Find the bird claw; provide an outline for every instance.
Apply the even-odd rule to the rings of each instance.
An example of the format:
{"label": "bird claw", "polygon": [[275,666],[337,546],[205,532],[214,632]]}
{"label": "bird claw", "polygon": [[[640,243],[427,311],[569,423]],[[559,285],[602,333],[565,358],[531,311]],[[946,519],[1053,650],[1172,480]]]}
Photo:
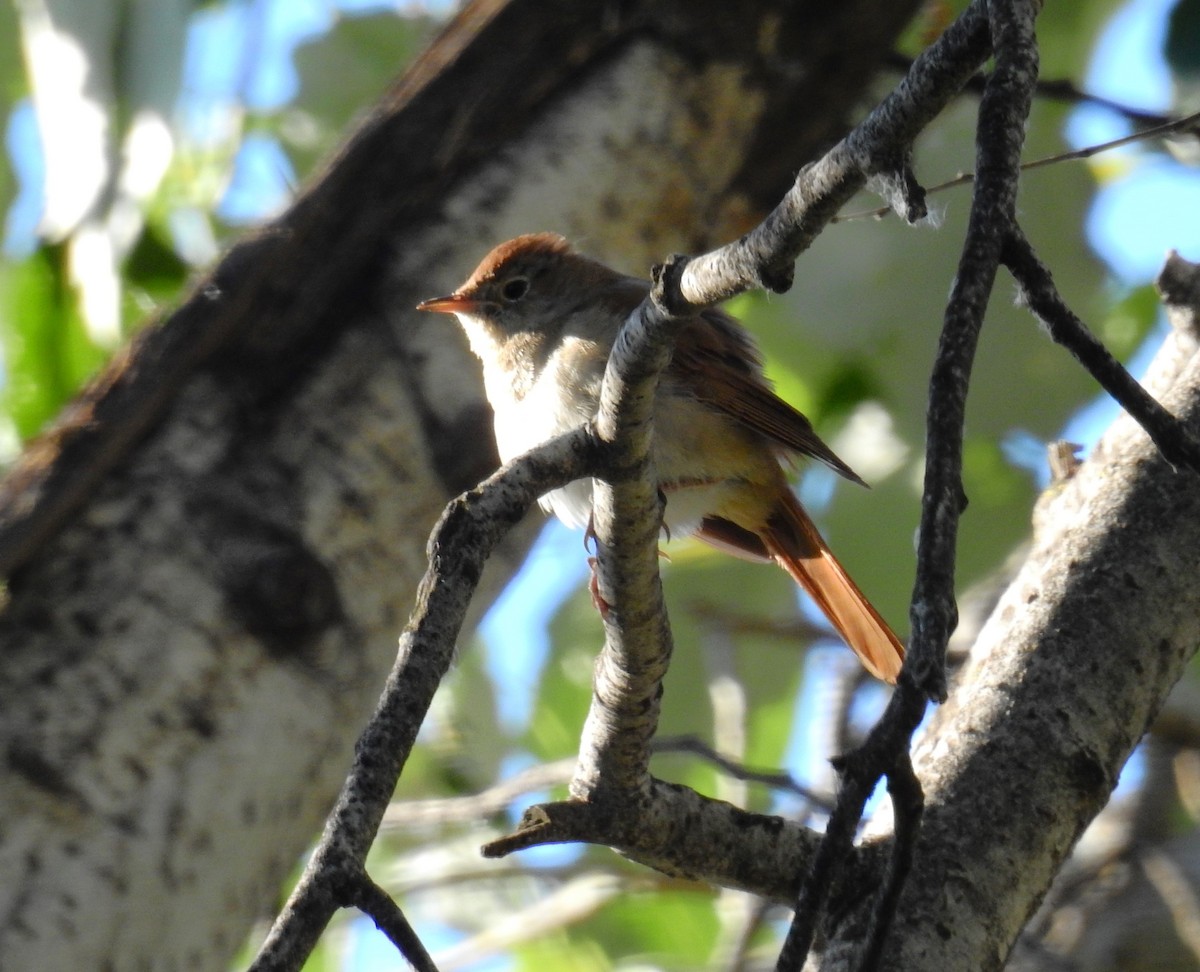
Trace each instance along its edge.
{"label": "bird claw", "polygon": [[[599,543],[599,539],[594,527],[594,514],[590,513],[584,533],[584,546],[589,555],[587,559],[590,570],[589,591],[594,606],[604,621],[608,621],[612,606],[600,593],[597,570]],[[668,543],[671,538],[670,528],[662,521],[662,530]],[[660,488],[658,495],[661,508],[665,510],[666,495]],[[661,559],[670,561],[669,555],[660,548],[657,553]]]}
{"label": "bird claw", "polygon": [[608,622],[611,606],[601,594],[599,589],[597,569],[598,559],[594,556],[588,556],[588,564],[591,571],[589,583],[589,591],[591,595],[593,605],[604,621]]}

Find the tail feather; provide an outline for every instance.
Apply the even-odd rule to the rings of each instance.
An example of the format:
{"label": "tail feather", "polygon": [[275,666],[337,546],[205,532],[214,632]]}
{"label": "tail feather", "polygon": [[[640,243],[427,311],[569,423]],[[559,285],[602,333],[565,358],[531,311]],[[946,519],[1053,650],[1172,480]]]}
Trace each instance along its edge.
{"label": "tail feather", "polygon": [[871,674],[889,683],[895,683],[904,658],[904,646],[837,560],[798,501],[788,493],[787,498],[776,510],[761,537],[772,558],[792,576],[814,600]]}

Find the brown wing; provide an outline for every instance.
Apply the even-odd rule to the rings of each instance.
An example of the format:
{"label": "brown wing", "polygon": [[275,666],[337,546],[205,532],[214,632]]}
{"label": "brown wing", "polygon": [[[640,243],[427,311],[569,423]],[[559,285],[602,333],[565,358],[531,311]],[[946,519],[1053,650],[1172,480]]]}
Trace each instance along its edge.
{"label": "brown wing", "polygon": [[685,325],[678,338],[669,371],[676,379],[686,383],[700,400],[727,413],[741,424],[764,436],[784,450],[817,458],[851,481],[865,485],[864,481],[820,439],[805,416],[775,394],[762,372],[761,357],[751,337],[735,319],[717,310],[709,310]]}

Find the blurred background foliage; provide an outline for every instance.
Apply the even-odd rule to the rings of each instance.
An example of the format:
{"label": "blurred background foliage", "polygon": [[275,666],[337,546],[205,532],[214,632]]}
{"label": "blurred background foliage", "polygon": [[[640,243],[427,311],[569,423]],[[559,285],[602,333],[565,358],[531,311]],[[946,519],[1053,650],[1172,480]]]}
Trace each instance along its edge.
{"label": "blurred background foliage", "polygon": [[[0,460],[9,461],[135,328],[152,325],[237,234],[276,215],[448,15],[444,4],[369,0],[14,0],[0,3],[0,119],[6,128],[0,204],[5,217],[0,279]],[[774,955],[783,916],[737,894],[666,880],[597,849],[546,848],[511,861],[482,862],[477,846],[531,802],[564,791],[567,769],[531,776],[536,767],[571,756],[587,709],[592,663],[600,635],[585,589],[582,540],[551,525],[442,692],[397,796],[402,801],[375,853],[374,870],[399,894],[444,969],[750,968]],[[807,471],[798,486],[843,560],[898,630],[905,632],[921,474],[927,376],[969,206],[967,188],[933,195],[934,220],[917,230],[888,219],[852,219],[830,227],[798,265],[797,286],[787,297],[744,296],[732,306],[759,336],[778,386],[874,488],[856,490],[821,469]],[[723,798],[819,823],[832,782],[827,760],[847,746],[884,699],[779,572],[722,558],[685,542],[673,544],[663,570],[679,653],[668,680],[657,773]],[[1200,187],[1187,141],[1155,143],[1029,172],[1020,201],[1021,219],[1075,309],[1122,359],[1145,357],[1163,327],[1150,281],[1168,245],[1200,259]],[[1090,443],[1113,413],[1083,374],[1007,296],[1002,276],[984,333],[968,416],[965,479],[971,504],[962,526],[959,573],[962,588],[987,583],[1028,534],[1031,505],[1046,481],[1045,443],[1060,437]],[[1039,23],[1043,73],[1150,113],[1186,113],[1200,101],[1200,0],[1083,0],[1048,4]],[[1032,159],[1127,133],[1137,120],[1084,99],[1039,99],[1030,122],[1026,157]],[[916,171],[928,186],[972,167],[975,100],[965,95],[919,141]],[[360,922],[348,919],[312,959],[312,969],[402,968],[387,944]],[[792,788],[735,778],[695,752],[696,740],[744,766],[786,770]],[[470,805],[459,822],[452,807],[501,780],[530,779],[528,792],[493,806]],[[931,3],[900,52],[911,56],[962,4]]]}

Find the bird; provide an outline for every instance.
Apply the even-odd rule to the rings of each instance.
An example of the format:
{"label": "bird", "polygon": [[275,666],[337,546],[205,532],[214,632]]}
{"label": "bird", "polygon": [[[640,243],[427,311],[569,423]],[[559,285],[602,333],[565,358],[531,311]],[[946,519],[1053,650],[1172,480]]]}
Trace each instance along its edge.
{"label": "bird", "polygon": [[[867,484],[819,438],[808,419],[774,392],[753,337],[738,320],[718,308],[699,311],[682,325],[654,399],[651,457],[664,505],[663,526],[667,538],[689,535],[745,559],[777,563],[808,593],[871,675],[894,684],[905,657],[902,643],[833,554],[789,485],[786,471],[804,456],[819,460],[852,483]],[[417,309],[456,316],[482,366],[485,393],[493,409],[495,434],[500,457],[505,462],[596,417],[606,363],[620,327],[649,292],[650,282],[622,274],[582,254],[556,233],[520,235],[491,249],[462,285],[450,294],[422,301]],[[572,528],[591,529],[593,480],[581,479],[541,497],[541,506]]]}

